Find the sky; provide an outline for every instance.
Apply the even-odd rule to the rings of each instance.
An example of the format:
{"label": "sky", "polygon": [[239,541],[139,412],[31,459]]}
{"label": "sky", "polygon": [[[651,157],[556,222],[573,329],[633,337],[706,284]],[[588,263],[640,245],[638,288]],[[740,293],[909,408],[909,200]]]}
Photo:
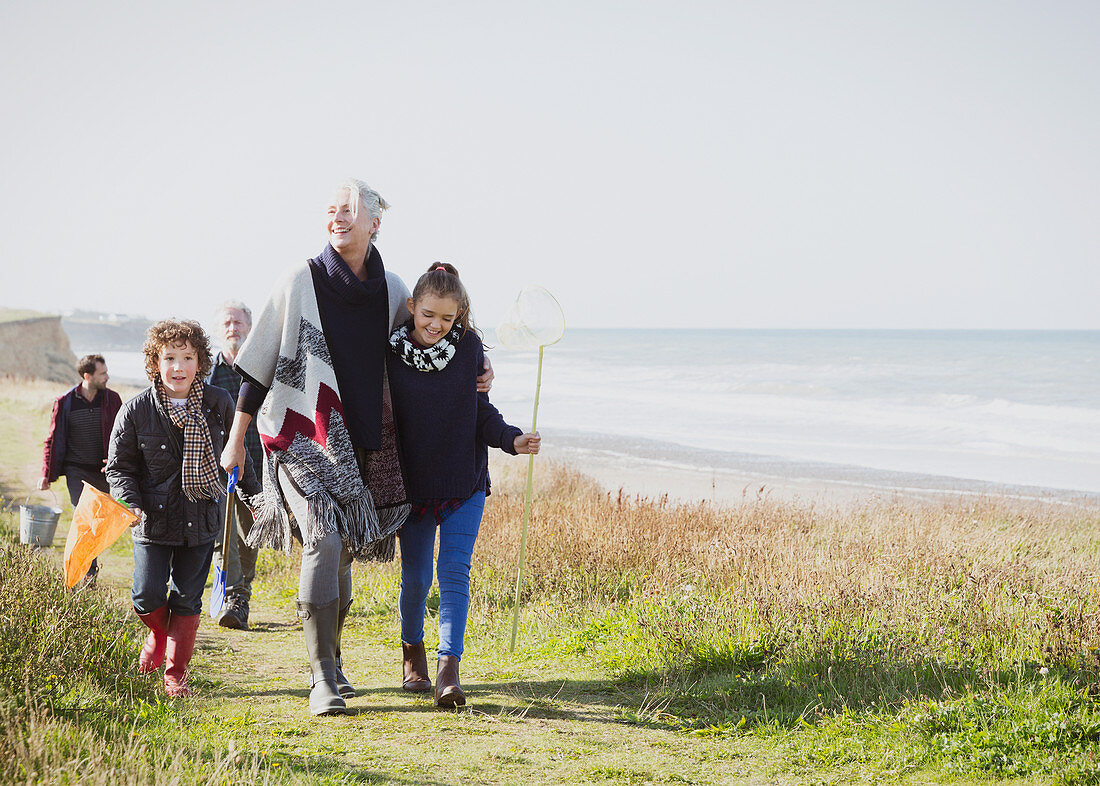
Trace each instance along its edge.
{"label": "sky", "polygon": [[218,302],[236,297],[259,309],[277,276],[320,252],[325,243],[324,210],[337,182],[352,175],[368,182],[390,202],[377,243],[387,266],[411,284],[436,259],[456,264],[471,294],[475,319],[492,328],[524,285],[541,284],[560,299],[569,328],[1100,328],[1100,4],[1090,1],[718,2],[328,2],[0,2],[0,265],[0,306],[58,312],[76,309],[210,320]]}

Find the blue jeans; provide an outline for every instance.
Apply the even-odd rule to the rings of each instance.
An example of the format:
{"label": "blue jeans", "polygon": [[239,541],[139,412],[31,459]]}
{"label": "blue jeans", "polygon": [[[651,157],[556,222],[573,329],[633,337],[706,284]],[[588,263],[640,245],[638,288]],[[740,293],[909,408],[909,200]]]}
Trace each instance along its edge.
{"label": "blue jeans", "polygon": [[209,573],[214,543],[190,547],[133,542],[133,543],[134,561],[132,600],[135,610],[140,614],[152,613],[167,603],[172,614],[188,617],[202,612],[202,594]]}
{"label": "blue jeans", "polygon": [[[440,544],[436,570],[440,591],[438,656],[449,655],[461,659],[469,605],[469,578],[471,559],[485,504],[485,492],[476,492],[459,508],[438,525]],[[399,601],[402,640],[409,644],[418,644],[424,640],[425,603],[432,584],[432,561],[437,527],[433,516],[415,520],[411,514],[398,533],[402,564],[402,571]]]}

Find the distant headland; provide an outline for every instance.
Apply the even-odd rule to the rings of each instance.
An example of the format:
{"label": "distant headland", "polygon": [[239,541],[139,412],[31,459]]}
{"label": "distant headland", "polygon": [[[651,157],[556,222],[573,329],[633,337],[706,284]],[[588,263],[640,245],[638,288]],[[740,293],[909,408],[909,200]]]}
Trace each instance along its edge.
{"label": "distant headland", "polygon": [[66,315],[44,313],[26,309],[0,308],[0,376],[77,384],[79,380],[75,367],[77,360],[71,346],[96,347],[98,351],[140,349],[151,321],[143,317],[83,311],[76,311]]}

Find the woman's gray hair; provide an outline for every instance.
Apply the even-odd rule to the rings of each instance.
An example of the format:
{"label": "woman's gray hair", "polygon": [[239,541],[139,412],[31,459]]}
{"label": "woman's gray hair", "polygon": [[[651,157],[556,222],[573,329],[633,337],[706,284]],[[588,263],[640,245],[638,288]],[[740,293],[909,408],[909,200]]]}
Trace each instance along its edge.
{"label": "woman's gray hair", "polygon": [[219,317],[229,309],[235,309],[243,312],[250,326],[252,323],[252,315],[251,311],[241,300],[231,299],[220,304],[215,312],[215,316]]}
{"label": "woman's gray hair", "polygon": [[[369,217],[381,219],[381,213],[390,207],[389,203],[376,191],[363,181],[353,178],[349,178],[338,185],[338,190],[346,189],[357,197],[355,201],[355,213],[356,217],[360,205],[366,209]],[[380,233],[380,229],[373,234],[371,240],[375,241]]]}

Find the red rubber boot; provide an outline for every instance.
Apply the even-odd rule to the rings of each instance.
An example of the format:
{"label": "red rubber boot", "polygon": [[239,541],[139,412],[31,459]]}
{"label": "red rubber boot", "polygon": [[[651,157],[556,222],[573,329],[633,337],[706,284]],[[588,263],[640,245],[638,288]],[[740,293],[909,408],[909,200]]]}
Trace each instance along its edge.
{"label": "red rubber boot", "polygon": [[169,624],[170,613],[167,604],[153,612],[146,614],[137,614],[138,618],[151,630],[140,652],[138,665],[140,673],[150,673],[158,670],[164,661]]}
{"label": "red rubber boot", "polygon": [[165,691],[169,697],[186,697],[193,694],[187,683],[188,665],[192,656],[198,627],[202,614],[183,616],[172,614],[168,630],[166,652],[166,666],[164,678]]}

